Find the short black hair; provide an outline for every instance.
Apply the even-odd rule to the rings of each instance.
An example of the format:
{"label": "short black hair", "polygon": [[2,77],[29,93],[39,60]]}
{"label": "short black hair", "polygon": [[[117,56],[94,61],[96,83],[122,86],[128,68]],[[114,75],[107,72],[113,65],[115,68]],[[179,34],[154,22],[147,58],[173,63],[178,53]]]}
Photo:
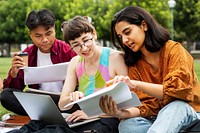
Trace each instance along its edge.
{"label": "short black hair", "polygon": [[30,31],[31,30],[32,30],[38,27],[39,26],[43,26],[47,29],[49,29],[49,28],[54,26],[55,24],[56,19],[54,15],[50,10],[46,9],[42,9],[38,11],[37,10],[33,10],[29,13],[27,18],[26,21],[26,25]]}

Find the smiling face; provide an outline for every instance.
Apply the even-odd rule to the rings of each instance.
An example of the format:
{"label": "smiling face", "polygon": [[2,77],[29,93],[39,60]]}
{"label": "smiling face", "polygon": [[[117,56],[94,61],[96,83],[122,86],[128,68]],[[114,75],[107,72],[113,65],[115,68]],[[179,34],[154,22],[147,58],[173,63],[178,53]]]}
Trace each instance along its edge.
{"label": "smiling face", "polygon": [[141,25],[140,26],[133,24],[131,24],[125,21],[121,21],[121,22],[116,23],[115,28],[115,30],[117,34],[118,38],[120,38],[121,42],[125,45],[127,46],[135,52],[139,51],[140,50],[144,47],[145,33],[146,30],[147,32],[147,26],[145,22],[143,21]]}
{"label": "smiling face", "polygon": [[47,29],[43,26],[39,26],[34,29],[30,31],[30,36],[34,44],[39,48],[41,52],[46,53],[50,53],[52,45],[54,44],[55,38],[55,27],[50,27],[52,28]]}
{"label": "smiling face", "polygon": [[95,41],[94,41],[96,37],[96,34],[92,33],[83,33],[80,37],[76,38],[74,39],[76,40],[70,40],[69,42],[72,49],[79,55],[85,57],[91,57],[93,55],[95,47],[94,49],[94,46],[96,46],[92,44],[95,44]]}

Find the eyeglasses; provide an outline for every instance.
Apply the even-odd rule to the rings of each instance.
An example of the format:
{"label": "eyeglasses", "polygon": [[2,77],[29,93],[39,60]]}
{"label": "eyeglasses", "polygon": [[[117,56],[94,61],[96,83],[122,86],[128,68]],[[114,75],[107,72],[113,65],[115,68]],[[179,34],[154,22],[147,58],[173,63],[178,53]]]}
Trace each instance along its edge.
{"label": "eyeglasses", "polygon": [[82,43],[79,43],[75,45],[72,47],[70,48],[77,52],[81,51],[84,45],[85,46],[91,46],[93,43],[93,36],[92,38],[84,40]]}

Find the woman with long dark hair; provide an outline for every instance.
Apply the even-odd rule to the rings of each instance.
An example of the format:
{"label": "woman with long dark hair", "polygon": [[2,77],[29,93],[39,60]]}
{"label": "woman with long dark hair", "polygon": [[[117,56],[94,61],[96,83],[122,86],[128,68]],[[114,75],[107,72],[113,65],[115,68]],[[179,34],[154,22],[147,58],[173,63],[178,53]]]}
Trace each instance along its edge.
{"label": "woman with long dark hair", "polygon": [[108,81],[108,83],[115,83],[121,81],[127,83],[131,90],[137,94],[143,104],[138,107],[133,107],[122,110],[117,109],[115,101],[107,96],[101,98],[100,105],[103,111],[108,114],[120,118],[121,120],[119,127],[119,133],[178,133],[183,127],[188,125],[196,119],[200,119],[200,115],[196,112],[200,112],[200,89],[197,77],[194,70],[194,64],[192,56],[187,51],[180,43],[170,40],[170,36],[167,30],[158,23],[152,16],[152,15],[142,8],[138,7],[129,6],[116,13],[112,22],[111,32],[113,42],[116,47],[120,47],[123,51],[125,55],[124,57],[126,65],[129,67],[128,76],[117,76],[112,80]]}

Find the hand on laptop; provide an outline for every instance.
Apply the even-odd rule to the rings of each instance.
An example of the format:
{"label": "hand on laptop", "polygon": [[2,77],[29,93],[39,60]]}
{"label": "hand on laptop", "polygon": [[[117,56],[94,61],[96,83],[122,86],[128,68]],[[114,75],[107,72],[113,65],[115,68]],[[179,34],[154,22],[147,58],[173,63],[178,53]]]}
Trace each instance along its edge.
{"label": "hand on laptop", "polygon": [[88,119],[89,118],[82,110],[78,110],[69,115],[66,119],[67,122],[76,122],[83,119]]}

